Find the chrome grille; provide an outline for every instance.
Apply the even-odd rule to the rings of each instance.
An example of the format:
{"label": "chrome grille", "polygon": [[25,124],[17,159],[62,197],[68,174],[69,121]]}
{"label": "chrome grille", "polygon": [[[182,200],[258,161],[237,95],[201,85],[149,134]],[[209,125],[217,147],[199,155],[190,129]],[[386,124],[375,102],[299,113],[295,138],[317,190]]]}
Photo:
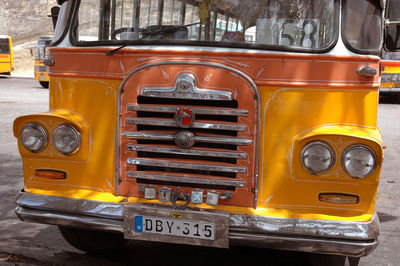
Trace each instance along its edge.
{"label": "chrome grille", "polygon": [[[182,92],[178,87],[179,75],[174,88],[154,87],[137,90],[136,98],[129,98],[121,108],[122,112],[121,127],[120,158],[122,182],[127,182],[132,184],[126,192],[139,197],[145,197],[140,189],[144,185],[151,185],[160,188],[168,187],[172,189],[176,187],[186,188],[189,192],[193,188],[206,190],[218,190],[222,195],[227,189],[233,194],[232,198],[224,204],[243,206],[253,206],[255,194],[256,176],[256,151],[258,103],[254,90],[248,86],[242,85],[242,94],[246,95],[245,104],[238,102],[232,89],[224,91],[220,86],[218,90],[208,89],[198,89],[194,83]],[[179,117],[182,111],[189,117],[190,122],[184,123],[185,118]]]}
{"label": "chrome grille", "polygon": [[[127,125],[134,125],[138,128],[136,132],[126,131],[122,133],[122,137],[138,142],[128,144],[126,149],[136,152],[136,157],[127,157],[127,164],[136,166],[136,171],[128,171],[127,177],[148,180],[152,180],[168,182],[172,180],[177,183],[199,184],[203,183],[207,185],[213,184],[217,185],[222,184],[234,186],[243,186],[246,181],[237,181],[217,179],[185,177],[184,174],[192,174],[226,178],[236,178],[237,173],[247,174],[247,167],[231,166],[237,163],[237,159],[244,159],[248,157],[246,153],[224,149],[217,146],[219,144],[230,145],[236,150],[237,146],[253,144],[253,139],[239,137],[223,136],[225,131],[232,131],[236,136],[238,132],[248,131],[246,124],[219,121],[238,121],[238,117],[248,115],[248,111],[230,108],[217,108],[184,106],[196,115],[196,121],[188,128],[180,128],[174,117],[180,105],[174,106],[163,105],[165,106],[134,104],[129,104],[127,108],[133,114],[125,120]],[[194,146],[187,149],[178,147],[174,141],[177,132],[181,132],[183,129],[194,133]],[[198,115],[207,115],[207,122],[197,122]],[[146,118],[137,118],[142,116],[142,112],[146,112]],[[208,129],[207,133],[197,131],[200,129]],[[164,140],[163,146],[158,145]],[[147,140],[144,144],[141,140]],[[148,127],[139,128],[144,125]]]}

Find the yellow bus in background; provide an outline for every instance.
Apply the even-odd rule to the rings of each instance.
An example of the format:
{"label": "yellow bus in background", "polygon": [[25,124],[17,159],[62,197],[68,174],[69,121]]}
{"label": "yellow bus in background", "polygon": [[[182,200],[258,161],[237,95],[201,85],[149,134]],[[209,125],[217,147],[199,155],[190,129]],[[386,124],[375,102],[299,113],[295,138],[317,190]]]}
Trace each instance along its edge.
{"label": "yellow bus in background", "polygon": [[10,75],[14,68],[13,56],[12,45],[12,40],[10,36],[2,35],[0,35],[0,74],[3,74]]}
{"label": "yellow bus in background", "polygon": [[400,59],[394,53],[390,56],[385,56],[381,63],[382,75],[381,79],[380,94],[383,95],[399,97],[400,95]]}
{"label": "yellow bus in background", "polygon": [[38,38],[37,45],[37,49],[35,58],[34,75],[34,80],[39,81],[42,87],[47,88],[49,87],[49,82],[48,67],[44,65],[44,60],[46,57],[48,53],[48,48],[51,42],[52,38],[53,37],[47,36],[41,36]]}

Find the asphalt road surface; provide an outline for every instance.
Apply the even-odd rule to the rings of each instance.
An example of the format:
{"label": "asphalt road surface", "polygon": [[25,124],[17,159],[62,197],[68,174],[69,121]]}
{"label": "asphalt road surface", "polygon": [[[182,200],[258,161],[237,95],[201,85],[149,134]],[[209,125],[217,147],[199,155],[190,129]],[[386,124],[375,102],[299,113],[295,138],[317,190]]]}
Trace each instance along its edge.
{"label": "asphalt road surface", "polygon": [[[226,250],[165,244],[143,243],[130,242],[127,248],[116,254],[105,256],[92,256],[75,249],[68,245],[59,232],[56,226],[44,225],[20,222],[14,213],[15,203],[15,195],[23,186],[22,162],[17,149],[17,142],[12,133],[12,124],[14,119],[21,115],[48,111],[48,90],[42,88],[35,80],[20,78],[0,78],[0,265],[152,265],[292,265],[310,265],[308,254],[262,249],[236,247]],[[377,200],[377,210],[381,223],[380,243],[377,249],[367,257],[361,258],[360,265],[376,266],[385,265],[400,266],[400,182],[399,178],[400,136],[400,102],[389,98],[382,98],[379,107],[379,125],[383,134],[384,144],[388,146],[385,152],[385,158]]]}

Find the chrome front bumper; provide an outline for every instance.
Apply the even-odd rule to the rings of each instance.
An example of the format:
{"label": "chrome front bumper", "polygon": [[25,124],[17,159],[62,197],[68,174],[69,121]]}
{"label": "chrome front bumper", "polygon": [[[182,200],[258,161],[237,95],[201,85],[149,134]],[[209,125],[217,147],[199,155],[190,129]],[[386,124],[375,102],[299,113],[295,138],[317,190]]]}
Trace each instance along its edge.
{"label": "chrome front bumper", "polygon": [[[234,245],[243,245],[286,250],[354,256],[365,256],[374,250],[378,243],[379,225],[377,214],[369,223],[303,219],[278,218],[242,215],[229,215],[229,244]],[[95,230],[118,232],[124,233],[124,204],[69,198],[49,196],[20,192],[17,196],[16,202],[18,206],[15,211],[19,218],[23,221],[74,227],[78,227]]]}
{"label": "chrome front bumper", "polygon": [[393,88],[391,87],[389,88],[379,88],[379,91],[382,93],[400,93],[400,88],[396,87]]}

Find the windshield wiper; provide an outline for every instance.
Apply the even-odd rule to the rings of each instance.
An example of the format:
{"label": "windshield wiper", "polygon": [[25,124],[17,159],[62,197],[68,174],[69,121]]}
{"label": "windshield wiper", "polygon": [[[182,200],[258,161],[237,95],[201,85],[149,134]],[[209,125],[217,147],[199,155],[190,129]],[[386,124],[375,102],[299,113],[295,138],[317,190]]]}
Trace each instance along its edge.
{"label": "windshield wiper", "polygon": [[[177,32],[179,29],[184,28],[191,26],[200,24],[200,22],[195,22],[197,23],[193,23],[184,25],[179,25],[173,26],[175,25],[161,26],[154,26],[156,27],[154,30],[144,31],[142,37],[136,40],[137,41],[138,41],[142,40],[151,36],[160,35],[158,34],[172,33]],[[130,44],[124,44],[112,50],[106,52],[106,55],[111,56],[116,52],[124,48]],[[160,28],[157,27],[162,27]]]}
{"label": "windshield wiper", "polygon": [[106,52],[106,55],[111,56],[116,52],[120,50],[121,49],[122,49],[128,45],[129,44],[125,44],[123,45],[122,45],[119,47],[112,50]]}

